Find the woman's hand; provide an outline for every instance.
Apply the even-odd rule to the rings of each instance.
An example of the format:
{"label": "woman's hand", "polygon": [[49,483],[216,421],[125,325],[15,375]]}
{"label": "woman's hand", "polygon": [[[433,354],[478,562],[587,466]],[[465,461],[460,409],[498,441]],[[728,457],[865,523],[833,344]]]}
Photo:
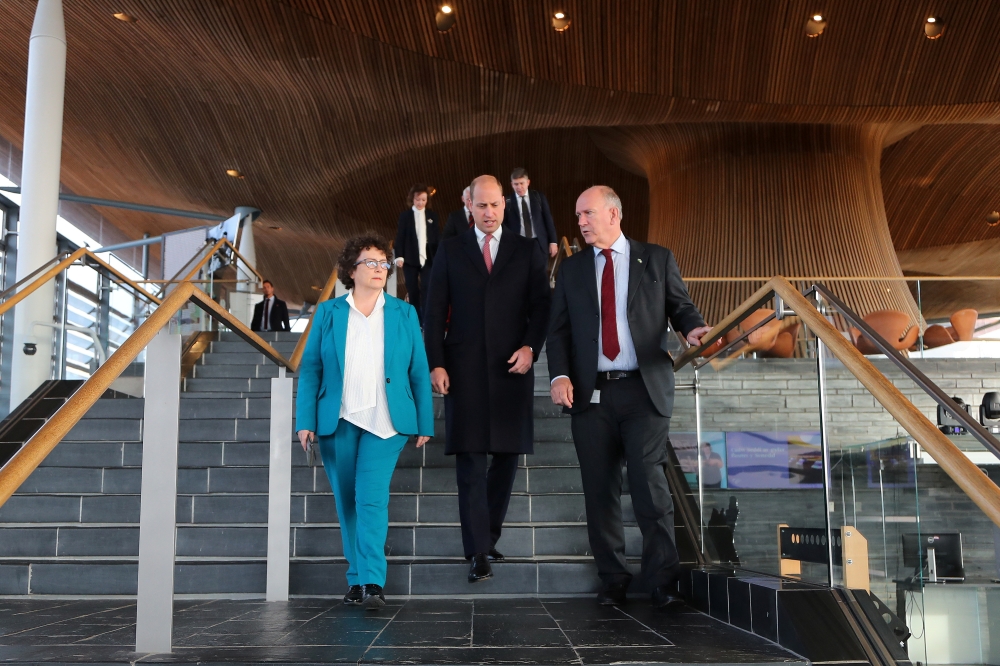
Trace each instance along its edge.
{"label": "woman's hand", "polygon": [[299,439],[300,443],[304,451],[307,451],[308,447],[308,443],[311,441],[315,441],[315,433],[312,431],[304,430],[300,430],[297,432]]}
{"label": "woman's hand", "polygon": [[429,441],[430,437],[428,436],[418,436],[416,442],[416,447],[418,448],[422,447]]}

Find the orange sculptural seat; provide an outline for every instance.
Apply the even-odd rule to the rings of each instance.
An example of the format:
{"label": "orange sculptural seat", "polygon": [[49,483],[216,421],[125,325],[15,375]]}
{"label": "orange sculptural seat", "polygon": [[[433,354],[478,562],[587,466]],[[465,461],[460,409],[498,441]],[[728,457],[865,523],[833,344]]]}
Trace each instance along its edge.
{"label": "orange sculptural seat", "polygon": [[937,324],[928,327],[924,334],[924,348],[934,348],[960,341],[968,341],[973,339],[975,324],[978,318],[978,311],[970,308],[959,310],[952,314],[950,318],[951,326],[947,327]]}
{"label": "orange sculptural seat", "polygon": [[[913,325],[908,315],[896,310],[878,310],[870,313],[864,317],[864,321],[878,334],[897,350],[903,350],[912,346],[916,341],[919,335],[919,328]],[[881,352],[858,329],[851,327],[850,334],[856,348],[863,354],[877,354]]]}

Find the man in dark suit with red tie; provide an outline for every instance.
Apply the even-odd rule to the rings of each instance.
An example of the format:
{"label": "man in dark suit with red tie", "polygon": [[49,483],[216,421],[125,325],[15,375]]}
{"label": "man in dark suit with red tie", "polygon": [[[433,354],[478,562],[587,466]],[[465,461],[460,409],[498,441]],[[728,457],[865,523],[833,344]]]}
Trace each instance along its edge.
{"label": "man in dark suit with red tie", "polygon": [[511,176],[512,194],[507,197],[505,223],[518,234],[536,241],[544,254],[550,257],[555,257],[558,251],[558,241],[553,219],[547,199],[544,194],[536,190],[529,190],[530,180],[526,170],[520,167],[513,170]]}
{"label": "man in dark suit with red tie", "polygon": [[505,201],[500,183],[493,176],[480,176],[469,186],[475,227],[441,243],[435,259],[424,324],[426,345],[433,389],[444,395],[446,426],[446,454],[455,455],[459,508],[465,556],[471,560],[469,583],[493,577],[490,562],[504,559],[496,549],[516,474],[519,455],[533,453],[534,364],[545,338],[549,316],[550,294],[546,273],[546,261],[537,244],[503,227]]}
{"label": "man in dark suit with red tie", "polygon": [[470,229],[475,225],[471,211],[470,187],[466,187],[463,191],[461,199],[464,207],[450,213],[446,221],[445,227],[441,239],[445,239],[457,236]]}
{"label": "man in dark suit with red tie", "polygon": [[251,323],[251,330],[256,332],[267,331],[289,331],[290,329],[288,313],[286,303],[275,296],[273,284],[269,280],[265,280],[262,285],[262,290],[264,294],[264,299],[255,305],[253,317]]}
{"label": "man in dark suit with red tie", "polygon": [[590,247],[566,259],[561,265],[555,288],[547,348],[552,400],[572,416],[571,428],[580,464],[591,549],[603,584],[597,600],[602,606],[623,604],[632,575],[627,569],[621,509],[622,462],[626,461],[632,505],[643,537],[642,573],[652,589],[653,606],[663,608],[681,604],[673,589],[680,564],[674,536],[673,504],[664,468],[670,463],[667,450],[674,391],[673,364],[666,347],[669,323],[695,346],[709,330],[691,300],[670,249],[626,238],[621,231],[622,203],[611,187],[599,186],[586,190],[577,201],[576,213],[582,236]]}

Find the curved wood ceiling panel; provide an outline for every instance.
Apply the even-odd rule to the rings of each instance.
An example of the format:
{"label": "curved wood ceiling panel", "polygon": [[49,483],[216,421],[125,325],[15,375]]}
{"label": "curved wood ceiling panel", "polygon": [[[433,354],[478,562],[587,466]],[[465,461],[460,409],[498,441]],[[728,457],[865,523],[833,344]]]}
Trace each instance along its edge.
{"label": "curved wood ceiling panel", "polygon": [[[623,187],[629,222],[648,211],[642,180],[609,162],[587,142],[588,133],[601,128],[683,122],[885,123],[885,137],[901,137],[923,123],[990,122],[1000,118],[1000,56],[993,43],[1000,5],[990,0],[835,0],[822,7],[831,23],[817,40],[803,36],[804,18],[818,9],[810,0],[635,0],[565,0],[573,25],[562,34],[548,26],[556,0],[455,0],[459,24],[446,35],[433,28],[434,2],[393,0],[66,0],[65,7],[69,47],[62,181],[76,193],[226,214],[239,204],[261,207],[261,268],[283,285],[283,295],[293,300],[311,296],[311,284],[321,284],[343,237],[371,227],[389,234],[395,219],[394,201],[416,179],[432,182],[451,201],[472,174],[523,164],[560,208],[571,208],[579,187],[601,180]],[[28,39],[35,2],[8,0],[2,4],[6,56],[0,60],[0,135],[20,146]],[[100,212],[131,238],[191,226],[183,220],[116,211]],[[886,154],[886,192],[895,192],[893,155],[930,140],[937,128],[924,128],[902,140]],[[912,243],[933,242],[927,231],[949,210],[935,201],[920,216]],[[925,40],[920,23],[932,11],[946,20],[947,32],[941,40]],[[903,195],[888,203],[895,237],[897,213],[910,199]],[[976,124],[961,146],[975,152],[975,133],[993,130]],[[985,168],[971,188],[996,189]],[[119,10],[139,19],[129,25],[111,18]],[[919,168],[913,159],[900,158],[900,173]],[[226,168],[240,169],[246,180],[225,177]],[[573,232],[572,220],[557,216],[563,232]]]}
{"label": "curved wood ceiling panel", "polygon": [[979,125],[944,125],[925,127],[886,150],[882,160],[882,172],[889,227],[897,250],[903,251],[917,248],[1000,239],[1000,227],[988,227],[986,217],[991,211],[1000,211],[1000,127]]}

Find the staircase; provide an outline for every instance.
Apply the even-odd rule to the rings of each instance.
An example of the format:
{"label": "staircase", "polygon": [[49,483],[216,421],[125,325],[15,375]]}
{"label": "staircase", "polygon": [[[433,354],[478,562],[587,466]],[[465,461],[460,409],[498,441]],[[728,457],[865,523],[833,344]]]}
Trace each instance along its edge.
{"label": "staircase", "polygon": [[[547,367],[543,357],[536,367],[535,454],[522,460],[499,548],[509,560],[494,566],[496,577],[471,587],[466,581],[467,565],[462,554],[453,457],[444,455],[443,402],[435,399],[436,435],[422,450],[409,443],[400,458],[391,485],[387,594],[439,595],[472,594],[589,594],[599,583],[589,551],[581,483],[568,419],[549,400]],[[265,591],[270,379],[278,369],[232,333],[221,333],[184,381],[181,396],[175,592],[187,595],[262,595]],[[143,399],[118,397],[101,399],[0,511],[0,595],[132,595],[136,594]],[[292,432],[287,441],[293,449],[290,591],[294,595],[340,595],[346,590],[345,570],[333,495],[322,467],[309,468]],[[637,568],[642,539],[625,495],[627,553]],[[298,334],[263,334],[285,356],[291,354]]]}

